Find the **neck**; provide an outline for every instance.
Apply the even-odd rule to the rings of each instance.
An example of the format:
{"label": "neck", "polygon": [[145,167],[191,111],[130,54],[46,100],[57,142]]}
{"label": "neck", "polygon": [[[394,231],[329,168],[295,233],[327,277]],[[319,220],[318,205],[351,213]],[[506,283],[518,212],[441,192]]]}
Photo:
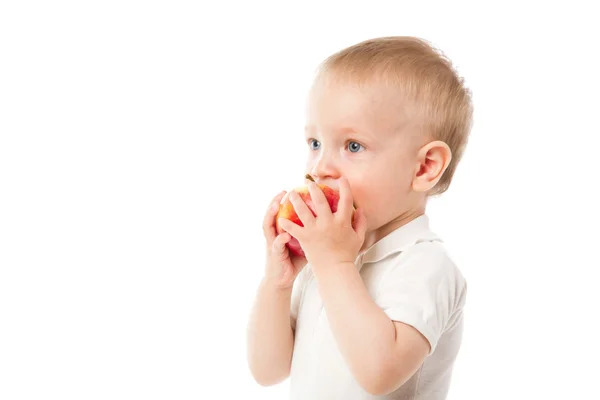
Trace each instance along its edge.
{"label": "neck", "polygon": [[407,211],[399,215],[391,221],[372,231],[368,231],[365,236],[365,240],[360,250],[361,253],[369,248],[378,241],[401,226],[405,225],[416,218],[424,214],[425,210],[425,207],[419,207],[419,208]]}

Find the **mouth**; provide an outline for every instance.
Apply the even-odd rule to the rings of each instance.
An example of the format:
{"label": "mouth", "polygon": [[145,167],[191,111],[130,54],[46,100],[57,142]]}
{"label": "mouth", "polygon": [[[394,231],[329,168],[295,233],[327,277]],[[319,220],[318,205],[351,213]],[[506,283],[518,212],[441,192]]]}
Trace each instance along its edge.
{"label": "mouth", "polygon": [[[306,174],[305,176],[305,180],[306,179],[313,182],[318,183],[316,182],[315,181],[310,174]],[[355,210],[357,209],[356,202],[353,201],[353,206]],[[334,190],[338,190],[340,189],[336,189]]]}

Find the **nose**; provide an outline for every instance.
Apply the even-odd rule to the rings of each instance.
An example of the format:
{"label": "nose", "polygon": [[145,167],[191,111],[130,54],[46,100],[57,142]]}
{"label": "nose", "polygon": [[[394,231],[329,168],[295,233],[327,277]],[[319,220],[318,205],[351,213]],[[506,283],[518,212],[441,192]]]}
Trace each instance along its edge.
{"label": "nose", "polygon": [[322,181],[328,179],[337,179],[341,176],[335,158],[323,151],[315,161],[310,170],[310,174],[318,181]]}

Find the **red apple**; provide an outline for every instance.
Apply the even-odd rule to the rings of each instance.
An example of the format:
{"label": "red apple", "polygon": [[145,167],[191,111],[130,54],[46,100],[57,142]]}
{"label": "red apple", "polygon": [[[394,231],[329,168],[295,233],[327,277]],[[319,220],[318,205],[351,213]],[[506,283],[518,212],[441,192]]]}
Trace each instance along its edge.
{"label": "red apple", "polygon": [[[278,220],[280,218],[285,218],[303,227],[303,225],[289,199],[289,193],[282,199],[276,221],[276,230],[279,235],[284,231],[279,225]],[[326,185],[318,184],[325,196],[329,204],[332,213],[336,213],[340,195],[339,197],[339,192]],[[300,196],[312,212],[315,217],[316,215],[316,211],[307,186],[302,186],[294,189]],[[287,246],[291,254],[297,256],[304,257],[305,255],[297,239],[292,237]],[[310,175],[306,175],[306,179],[314,181]]]}

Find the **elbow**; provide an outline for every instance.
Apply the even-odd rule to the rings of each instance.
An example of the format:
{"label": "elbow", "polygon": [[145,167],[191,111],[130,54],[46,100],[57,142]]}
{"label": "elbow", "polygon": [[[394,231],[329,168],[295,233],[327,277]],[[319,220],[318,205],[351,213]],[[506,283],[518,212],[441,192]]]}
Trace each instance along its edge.
{"label": "elbow", "polygon": [[380,377],[371,377],[373,378],[363,380],[360,384],[365,391],[369,394],[375,396],[384,396],[394,391],[390,390],[388,384],[386,384],[385,380]]}
{"label": "elbow", "polygon": [[262,387],[266,387],[273,386],[282,382],[287,378],[287,376],[281,375],[280,376],[274,375],[271,376],[267,375],[256,374],[252,373],[253,377],[256,383]]}
{"label": "elbow", "polygon": [[290,373],[289,368],[287,371],[281,370],[279,371],[266,368],[261,368],[257,366],[250,365],[250,371],[252,376],[255,382],[259,385],[264,387],[273,386],[282,382],[289,377]]}
{"label": "elbow", "polygon": [[361,387],[369,394],[375,396],[384,396],[388,395],[396,390],[400,387],[407,381],[409,377],[399,376],[398,371],[393,368],[374,368],[369,371],[366,371],[361,378],[357,380]]}
{"label": "elbow", "polygon": [[370,386],[364,387],[365,391],[369,394],[373,396],[386,396],[392,393],[395,390],[390,390],[385,386],[377,385],[375,386]]}

